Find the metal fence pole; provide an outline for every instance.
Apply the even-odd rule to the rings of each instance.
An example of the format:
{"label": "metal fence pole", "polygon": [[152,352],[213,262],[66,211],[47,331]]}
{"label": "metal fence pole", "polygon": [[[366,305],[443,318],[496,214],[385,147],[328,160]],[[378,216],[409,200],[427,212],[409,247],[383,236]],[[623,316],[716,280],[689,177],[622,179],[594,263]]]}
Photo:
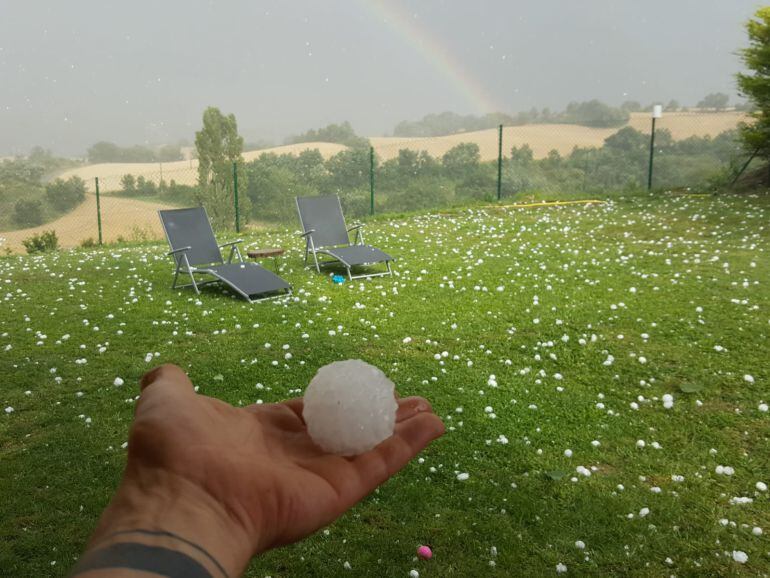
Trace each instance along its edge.
{"label": "metal fence pole", "polygon": [[375,158],[374,147],[370,146],[370,215],[374,215],[374,196],[375,192],[374,185],[374,178]]}
{"label": "metal fence pole", "polygon": [[100,201],[99,178],[95,176],[95,189],[97,212],[98,240],[99,245],[103,245],[102,227],[101,212]]}
{"label": "metal fence pole", "polygon": [[501,124],[499,125],[498,148],[498,153],[497,176],[497,197],[498,201],[501,200],[501,182],[502,178],[503,142],[503,125]]}
{"label": "metal fence pole", "polygon": [[233,179],[234,197],[235,219],[235,224],[236,232],[240,232],[240,215],[239,210],[238,187],[238,183],[237,162],[233,162]]}
{"label": "metal fence pole", "polygon": [[655,134],[656,118],[653,114],[652,123],[650,145],[649,163],[648,174],[648,182],[647,189],[651,190],[652,186],[653,172],[654,146]]}

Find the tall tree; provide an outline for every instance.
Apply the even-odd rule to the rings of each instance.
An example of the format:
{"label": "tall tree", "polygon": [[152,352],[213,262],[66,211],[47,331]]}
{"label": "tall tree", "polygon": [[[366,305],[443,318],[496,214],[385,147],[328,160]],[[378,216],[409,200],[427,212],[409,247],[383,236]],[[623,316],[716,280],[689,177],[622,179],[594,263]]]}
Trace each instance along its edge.
{"label": "tall tree", "polygon": [[719,111],[725,109],[729,102],[729,95],[722,93],[710,93],[697,103],[698,108],[711,109]]}
{"label": "tall tree", "polygon": [[741,136],[747,150],[756,151],[763,157],[770,160],[770,6],[758,9],[753,18],[745,24],[749,39],[749,46],[741,51],[741,56],[744,64],[751,74],[738,73],[737,78],[738,86],[742,96],[746,97],[755,107],[751,115],[755,122],[741,124]]}
{"label": "tall tree", "polygon": [[[208,107],[203,114],[203,128],[196,133],[195,144],[199,161],[198,168],[199,193],[196,199],[206,208],[215,225],[233,227],[235,215],[233,181],[233,164],[242,160],[243,138],[238,134],[236,118],[233,114],[223,115],[217,107]],[[249,212],[248,208],[243,206],[247,201],[244,194],[241,207],[244,218]]]}

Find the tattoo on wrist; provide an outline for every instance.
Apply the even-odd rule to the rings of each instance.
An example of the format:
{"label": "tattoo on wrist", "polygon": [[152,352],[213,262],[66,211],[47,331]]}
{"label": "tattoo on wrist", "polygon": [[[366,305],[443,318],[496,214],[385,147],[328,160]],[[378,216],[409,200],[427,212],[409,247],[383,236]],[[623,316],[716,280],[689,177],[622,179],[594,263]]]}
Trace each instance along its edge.
{"label": "tattoo on wrist", "polygon": [[[126,540],[113,543],[103,547],[98,546],[84,555],[71,574],[71,578],[88,571],[114,569],[126,569],[147,572],[170,578],[215,578],[206,566],[188,554],[172,547],[145,544],[140,542]],[[108,540],[116,537],[132,535],[167,538],[186,546],[208,559],[224,578],[229,578],[224,568],[211,554],[198,544],[167,531],[136,529],[116,532],[107,536],[103,540]]]}

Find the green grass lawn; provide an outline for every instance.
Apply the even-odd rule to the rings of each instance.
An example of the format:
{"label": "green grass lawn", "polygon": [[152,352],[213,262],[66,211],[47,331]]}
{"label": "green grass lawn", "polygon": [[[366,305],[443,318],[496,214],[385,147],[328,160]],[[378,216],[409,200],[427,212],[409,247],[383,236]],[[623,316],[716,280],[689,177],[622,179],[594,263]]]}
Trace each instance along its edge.
{"label": "green grass lawn", "polygon": [[[0,369],[2,373],[0,428],[0,574],[15,576],[62,576],[71,567],[120,478],[139,376],[157,363],[174,362],[185,368],[201,392],[237,404],[276,401],[299,394],[319,367],[338,359],[361,358],[380,367],[395,381],[401,394],[427,396],[447,425],[447,434],[384,486],[333,525],[301,543],[266,554],[252,563],[248,576],[407,576],[415,568],[422,577],[469,576],[551,576],[563,563],[570,575],[767,575],[770,571],[770,506],[756,482],[770,483],[770,412],[770,342],[770,197],[649,197],[592,206],[519,210],[481,209],[371,221],[366,240],[398,257],[395,277],[334,285],[328,276],[302,269],[300,242],[288,231],[254,234],[248,241],[288,247],[281,272],[295,287],[294,299],[250,305],[214,289],[200,295],[170,289],[172,266],[160,244],[0,259]],[[432,561],[414,559],[419,544],[433,547]],[[747,553],[748,563],[733,561],[733,550]],[[716,473],[717,465],[733,467],[733,476]],[[673,395],[673,408],[664,408],[663,394]],[[753,498],[752,503],[730,503],[736,497]]]}

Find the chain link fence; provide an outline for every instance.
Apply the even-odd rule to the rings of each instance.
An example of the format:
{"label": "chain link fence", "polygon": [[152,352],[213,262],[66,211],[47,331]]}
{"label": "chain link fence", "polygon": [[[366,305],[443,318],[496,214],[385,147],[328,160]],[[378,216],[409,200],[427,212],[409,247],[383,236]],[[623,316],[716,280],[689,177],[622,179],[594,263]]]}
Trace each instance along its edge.
{"label": "chain link fence", "polygon": [[21,240],[42,231],[55,230],[62,247],[163,238],[157,211],[165,208],[205,205],[216,229],[235,230],[273,225],[297,227],[295,196],[338,194],[349,220],[383,212],[398,213],[501,201],[509,203],[539,200],[569,200],[611,196],[647,190],[709,190],[729,183],[749,159],[737,138],[737,125],[746,118],[741,112],[681,112],[664,114],[654,126],[650,114],[634,114],[623,127],[601,128],[561,124],[535,124],[503,127],[430,138],[375,137],[369,140],[370,146],[348,148],[326,143],[308,143],[305,150],[297,146],[245,153],[240,163],[219,167],[218,177],[201,187],[196,159],[169,163],[137,163],[93,165],[64,171],[59,178],[78,177],[84,181],[86,196],[75,208],[44,225],[0,233],[10,250],[22,250]]}

